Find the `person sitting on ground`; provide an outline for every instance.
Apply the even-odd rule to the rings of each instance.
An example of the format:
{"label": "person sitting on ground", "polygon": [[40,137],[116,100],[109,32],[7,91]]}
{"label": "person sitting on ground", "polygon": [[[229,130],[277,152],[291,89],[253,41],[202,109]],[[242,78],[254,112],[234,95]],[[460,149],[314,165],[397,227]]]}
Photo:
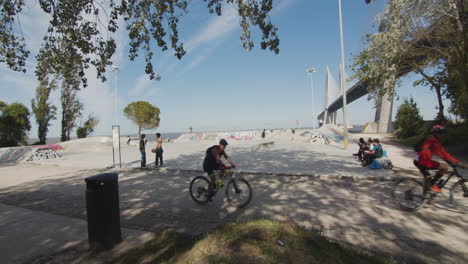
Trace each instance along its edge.
{"label": "person sitting on ground", "polygon": [[[211,147],[206,150],[206,155],[204,159],[203,166],[204,171],[207,173],[210,179],[209,190],[208,188],[209,193],[213,193],[215,186],[216,181],[216,177],[214,173],[215,169],[220,171],[220,178],[223,179],[225,171],[227,167],[221,160],[222,155],[228,163],[229,162],[232,167],[236,167],[236,166],[231,159],[225,152],[226,147],[228,144],[224,138],[219,141],[219,145],[215,145]],[[209,196],[209,201],[211,198]]]}
{"label": "person sitting on ground", "polygon": [[373,160],[377,158],[381,158],[383,155],[383,149],[380,143],[379,139],[373,139],[373,146],[372,150],[370,150],[364,151],[364,160],[362,166],[365,167],[371,164]]}
{"label": "person sitting on ground", "polygon": [[367,147],[368,145],[369,150],[373,150],[373,146],[374,147],[372,138],[368,138],[367,143]]}
{"label": "person sitting on ground", "polygon": [[[436,185],[438,180],[448,171],[448,166],[444,163],[440,163],[436,161],[432,160],[433,155],[436,154],[445,161],[451,163],[455,163],[459,164],[459,161],[449,154],[443,147],[440,141],[442,137],[442,134],[446,132],[446,128],[441,125],[436,125],[432,127],[431,132],[432,136],[424,140],[422,144],[421,149],[417,154],[415,158],[416,163],[415,164],[418,168],[418,165],[422,166],[427,169],[438,170],[435,175],[433,179],[429,179],[429,188],[436,192],[441,193],[442,191],[439,186]],[[459,165],[463,168],[467,168],[467,166]]]}
{"label": "person sitting on ground", "polygon": [[362,161],[364,154],[363,156],[364,151],[369,150],[369,148],[367,144],[363,138],[361,137],[359,140],[358,145],[359,147],[358,152],[353,154],[353,156],[358,156],[359,161]]}

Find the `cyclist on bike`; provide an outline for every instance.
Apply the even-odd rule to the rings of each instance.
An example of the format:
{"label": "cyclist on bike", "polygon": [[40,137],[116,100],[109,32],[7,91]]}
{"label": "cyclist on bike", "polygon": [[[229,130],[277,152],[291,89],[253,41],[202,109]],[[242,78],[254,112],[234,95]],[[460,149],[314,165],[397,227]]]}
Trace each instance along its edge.
{"label": "cyclist on bike", "polygon": [[[459,161],[449,154],[443,147],[440,141],[442,134],[446,132],[446,128],[441,125],[434,125],[431,130],[432,136],[424,140],[420,150],[415,158],[415,162],[416,161],[422,166],[428,169],[438,170],[435,176],[429,184],[429,188],[436,192],[441,193],[441,189],[436,184],[439,179],[448,171],[448,166],[444,163],[440,163],[436,161],[432,160],[433,155],[436,154],[445,161],[453,163],[459,163]],[[461,166],[459,167],[466,168],[466,166]]]}
{"label": "cyclist on bike", "polygon": [[203,170],[207,173],[211,181],[209,185],[208,192],[212,193],[216,185],[216,177],[213,170],[220,170],[220,178],[223,179],[224,174],[227,167],[221,160],[222,155],[228,163],[229,162],[232,167],[237,167],[232,161],[230,157],[226,154],[225,149],[228,144],[224,138],[219,141],[219,145],[215,145],[211,147],[206,150],[206,155],[203,164]]}

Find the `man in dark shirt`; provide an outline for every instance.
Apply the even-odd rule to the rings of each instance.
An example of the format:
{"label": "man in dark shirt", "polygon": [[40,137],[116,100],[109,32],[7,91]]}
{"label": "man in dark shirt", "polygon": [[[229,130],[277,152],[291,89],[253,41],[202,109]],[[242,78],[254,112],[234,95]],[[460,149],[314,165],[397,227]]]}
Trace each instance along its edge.
{"label": "man in dark shirt", "polygon": [[141,167],[145,167],[146,165],[146,161],[145,142],[145,134],[142,134],[140,138],[139,145],[139,147],[141,155]]}
{"label": "man in dark shirt", "polygon": [[221,180],[224,176],[224,172],[227,167],[221,160],[222,155],[228,163],[229,162],[232,167],[236,167],[236,166],[225,152],[225,149],[228,144],[224,138],[219,141],[219,145],[215,145],[211,147],[206,150],[206,155],[203,164],[203,168],[210,178],[211,181],[209,187],[209,191],[212,192],[215,187],[216,177],[213,170],[219,170]]}

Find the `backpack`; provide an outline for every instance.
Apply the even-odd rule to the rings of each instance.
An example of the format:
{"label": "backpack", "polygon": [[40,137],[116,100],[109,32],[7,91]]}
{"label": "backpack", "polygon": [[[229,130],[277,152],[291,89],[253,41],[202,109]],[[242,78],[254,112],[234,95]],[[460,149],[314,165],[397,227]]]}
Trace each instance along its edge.
{"label": "backpack", "polygon": [[369,166],[370,169],[382,169],[382,166],[377,159],[374,159],[370,165]]}
{"label": "backpack", "polygon": [[426,137],[425,137],[421,139],[414,145],[414,151],[418,153],[422,150],[422,147],[426,139]]}

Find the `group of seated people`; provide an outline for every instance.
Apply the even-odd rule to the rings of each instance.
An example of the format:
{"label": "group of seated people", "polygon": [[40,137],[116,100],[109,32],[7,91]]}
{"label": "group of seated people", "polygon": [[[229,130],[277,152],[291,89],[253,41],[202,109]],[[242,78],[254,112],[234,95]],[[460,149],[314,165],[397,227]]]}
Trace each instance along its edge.
{"label": "group of seated people", "polygon": [[373,139],[369,138],[367,142],[363,139],[365,138],[360,138],[358,143],[359,147],[359,149],[357,153],[353,154],[353,156],[357,156],[360,162],[361,161],[362,162],[362,166],[365,167],[371,164],[373,160],[377,158],[381,158],[383,155],[383,149],[378,138]]}

